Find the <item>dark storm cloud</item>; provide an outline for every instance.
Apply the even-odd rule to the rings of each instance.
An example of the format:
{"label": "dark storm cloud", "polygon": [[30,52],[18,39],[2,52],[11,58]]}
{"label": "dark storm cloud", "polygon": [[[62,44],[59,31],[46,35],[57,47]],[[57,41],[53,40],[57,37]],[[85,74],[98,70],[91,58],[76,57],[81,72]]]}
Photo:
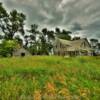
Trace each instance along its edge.
{"label": "dark storm cloud", "polygon": [[0,0],[2,3],[3,1],[7,8],[11,10],[11,9],[15,8],[19,10],[25,12],[23,13],[27,14],[27,25],[29,25],[33,23],[39,24],[42,27],[46,26],[49,27],[57,27],[55,26],[63,27],[67,29],[72,29],[74,31],[79,31],[82,36],[83,34],[89,37],[89,36],[100,37],[100,4],[100,0]]}

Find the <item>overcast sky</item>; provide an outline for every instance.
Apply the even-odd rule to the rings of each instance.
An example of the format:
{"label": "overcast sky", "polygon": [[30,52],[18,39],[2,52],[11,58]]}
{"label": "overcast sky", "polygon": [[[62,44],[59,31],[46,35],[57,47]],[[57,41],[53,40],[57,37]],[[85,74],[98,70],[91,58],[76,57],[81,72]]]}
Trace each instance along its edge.
{"label": "overcast sky", "polygon": [[42,27],[46,27],[50,28],[59,27],[67,29],[65,30],[70,30],[84,37],[95,37],[100,38],[100,0],[0,0],[0,2],[4,2],[4,5],[8,10],[17,9],[20,11],[21,11],[27,15],[27,21],[26,23],[27,25],[34,24],[34,23],[40,25]]}

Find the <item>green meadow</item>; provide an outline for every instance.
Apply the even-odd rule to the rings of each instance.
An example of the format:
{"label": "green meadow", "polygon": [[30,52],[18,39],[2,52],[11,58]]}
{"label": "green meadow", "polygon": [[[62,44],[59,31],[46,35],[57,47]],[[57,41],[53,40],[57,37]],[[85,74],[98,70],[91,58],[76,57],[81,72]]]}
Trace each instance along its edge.
{"label": "green meadow", "polygon": [[15,58],[17,57],[9,58],[0,58],[0,100],[100,100],[100,57],[73,57],[67,58],[55,56],[35,56],[31,57],[21,57]]}

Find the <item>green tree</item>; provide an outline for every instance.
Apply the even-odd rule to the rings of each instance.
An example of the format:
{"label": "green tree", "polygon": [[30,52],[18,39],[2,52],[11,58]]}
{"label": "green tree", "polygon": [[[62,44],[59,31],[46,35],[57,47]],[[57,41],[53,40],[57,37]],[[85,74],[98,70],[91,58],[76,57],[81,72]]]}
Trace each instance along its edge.
{"label": "green tree", "polygon": [[61,33],[60,28],[56,27],[55,29],[55,33],[58,34],[60,34]]}
{"label": "green tree", "polygon": [[44,28],[42,29],[42,33],[41,42],[43,47],[41,48],[43,49],[42,52],[44,49],[44,53],[42,54],[47,54],[48,55],[51,51],[53,47],[53,41],[55,38],[54,31],[50,30],[46,29],[48,28]]}
{"label": "green tree", "polygon": [[90,39],[91,45],[93,47],[95,47],[97,45],[98,41],[97,39]]}
{"label": "green tree", "polygon": [[38,25],[34,24],[33,23],[28,31],[30,34],[31,35],[27,35],[25,42],[26,40],[26,47],[28,45],[28,38],[31,38],[29,40],[31,41],[30,44],[31,42],[31,47],[30,47],[32,51],[33,49],[33,53],[31,53],[37,55],[38,49],[38,39],[37,39],[40,32],[38,30]]}
{"label": "green tree", "polygon": [[19,37],[21,36],[17,35],[14,40],[16,40],[16,41],[20,47],[23,47],[23,40]]}
{"label": "green tree", "polygon": [[9,40],[13,40],[13,38],[15,34],[15,33],[20,32],[23,36],[24,32],[24,22],[26,18],[26,16],[22,13],[17,12],[17,10],[14,10],[12,11],[8,14],[7,12],[2,5],[2,3],[0,3],[0,27],[2,31],[5,35],[5,39]]}
{"label": "green tree", "polygon": [[100,50],[100,43],[96,44],[98,45],[98,49]]}
{"label": "green tree", "polygon": [[63,39],[70,40],[71,40],[71,36],[69,35],[73,32],[68,31],[67,32],[64,28],[61,32],[60,28],[56,28],[55,31],[56,37]]}
{"label": "green tree", "polygon": [[13,51],[17,46],[17,41],[15,40],[4,40],[0,46],[0,55],[5,57],[10,56],[12,56]]}
{"label": "green tree", "polygon": [[46,41],[46,38],[43,36],[40,37],[41,41],[41,48],[40,46],[41,50],[40,48],[40,54],[46,55],[50,54],[48,52],[48,45]]}
{"label": "green tree", "polygon": [[31,32],[30,36],[31,40],[33,40],[35,43],[37,39],[37,35],[39,34],[38,28],[38,25],[34,24],[33,23],[28,31],[30,34]]}
{"label": "green tree", "polygon": [[69,31],[67,31],[63,29],[60,35],[60,38],[67,40],[71,40],[71,35],[70,37],[71,32]]}
{"label": "green tree", "polygon": [[75,37],[71,40],[80,40],[82,38],[78,37]]}
{"label": "green tree", "polygon": [[3,34],[4,35],[0,34],[0,39],[3,39],[4,40],[1,45],[0,50],[0,54],[5,56],[10,55],[12,56],[13,49],[16,47],[15,42],[15,40],[17,40],[16,43],[18,43],[17,46],[18,44],[22,45],[22,40],[20,38],[16,37],[14,37],[18,31],[20,34],[20,35],[24,35],[25,31],[24,33],[24,23],[26,19],[26,16],[22,13],[17,12],[17,10],[12,10],[9,14],[3,6],[1,2],[0,5],[0,28],[3,33]]}
{"label": "green tree", "polygon": [[90,38],[91,46],[92,50],[93,48],[93,55],[95,56],[98,51],[98,40],[93,38],[91,40]]}
{"label": "green tree", "polygon": [[[3,31],[5,27],[4,26],[5,22],[4,24],[4,20],[8,19],[9,16],[7,12],[3,6],[1,2],[0,5],[0,29],[2,29],[2,31]],[[0,38],[1,40],[3,38],[2,33],[1,31]]]}

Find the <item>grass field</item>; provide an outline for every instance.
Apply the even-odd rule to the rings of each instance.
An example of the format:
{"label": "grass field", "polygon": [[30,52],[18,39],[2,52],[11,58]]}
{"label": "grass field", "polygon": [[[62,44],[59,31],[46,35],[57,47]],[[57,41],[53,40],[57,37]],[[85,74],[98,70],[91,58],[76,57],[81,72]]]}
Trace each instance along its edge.
{"label": "grass field", "polygon": [[53,56],[47,57],[49,56],[32,56],[34,57],[30,57],[20,58],[22,57],[16,58],[0,58],[0,100],[100,100],[100,57],[84,57],[66,58]]}

